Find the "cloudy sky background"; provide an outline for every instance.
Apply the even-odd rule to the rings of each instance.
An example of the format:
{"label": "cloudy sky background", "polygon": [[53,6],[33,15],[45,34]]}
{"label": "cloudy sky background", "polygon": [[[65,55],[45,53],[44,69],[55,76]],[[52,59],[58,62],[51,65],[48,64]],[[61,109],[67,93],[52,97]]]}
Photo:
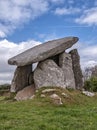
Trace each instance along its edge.
{"label": "cloudy sky background", "polygon": [[80,38],[79,42],[72,48],[78,48],[79,53],[81,57],[81,64],[82,68],[93,65],[97,64],[97,0],[9,0],[0,0],[0,84],[6,83],[10,83],[15,67],[13,66],[8,65],[7,60],[11,57],[27,49],[44,42],[53,39],[60,38],[68,36],[76,36]]}

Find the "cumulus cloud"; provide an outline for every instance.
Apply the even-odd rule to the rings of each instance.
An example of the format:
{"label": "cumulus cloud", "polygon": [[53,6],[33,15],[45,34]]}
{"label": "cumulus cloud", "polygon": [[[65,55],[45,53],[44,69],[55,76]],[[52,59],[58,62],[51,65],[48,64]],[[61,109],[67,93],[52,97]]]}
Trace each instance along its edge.
{"label": "cumulus cloud", "polygon": [[40,44],[41,43],[33,40],[31,40],[24,42],[19,43],[19,44],[11,42],[5,39],[1,41],[0,42],[0,84],[6,83],[10,83],[13,75],[14,69],[15,71],[15,66],[8,65],[7,60],[8,62],[8,59],[28,49],[32,47]]}
{"label": "cumulus cloud", "polygon": [[55,13],[57,15],[68,15],[78,13],[80,12],[80,9],[78,8],[56,8]]}
{"label": "cumulus cloud", "polygon": [[46,12],[47,12],[48,8],[48,2],[44,0],[20,0],[22,1],[18,0],[0,0],[0,37],[5,37],[11,30],[11,32],[15,29],[21,24],[21,25],[27,22],[32,19],[32,20]]}
{"label": "cumulus cloud", "polygon": [[81,24],[95,25],[97,25],[97,7],[93,7],[93,8],[86,10],[85,9],[81,17],[76,19],[75,22]]}
{"label": "cumulus cloud", "polygon": [[96,59],[97,53],[97,45],[92,45],[92,44],[88,46],[86,45],[80,47],[82,48],[79,48],[80,56],[81,54],[81,63],[83,68],[88,67],[94,66],[97,65],[97,57]]}
{"label": "cumulus cloud", "polygon": [[61,4],[65,1],[63,0],[0,0],[0,37],[5,37],[11,33],[17,28],[21,25],[22,25],[30,21],[31,20],[33,20],[38,17],[42,15],[47,12],[50,8],[50,4]]}

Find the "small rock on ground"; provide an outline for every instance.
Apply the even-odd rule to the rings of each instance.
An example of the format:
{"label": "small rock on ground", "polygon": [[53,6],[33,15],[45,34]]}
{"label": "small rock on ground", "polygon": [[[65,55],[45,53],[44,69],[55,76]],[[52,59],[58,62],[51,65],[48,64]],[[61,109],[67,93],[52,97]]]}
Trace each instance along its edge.
{"label": "small rock on ground", "polygon": [[44,93],[55,92],[57,90],[55,89],[46,89],[41,92]]}
{"label": "small rock on ground", "polygon": [[47,97],[43,94],[42,93],[40,97],[45,98],[43,97]]}
{"label": "small rock on ground", "polygon": [[95,96],[95,94],[91,92],[87,91],[82,91],[83,94],[87,96],[91,97]]}
{"label": "small rock on ground", "polygon": [[49,97],[53,100],[54,104],[61,105],[63,104],[60,97],[56,94],[53,94]]}
{"label": "small rock on ground", "polygon": [[65,98],[66,98],[70,97],[65,93],[60,94]]}

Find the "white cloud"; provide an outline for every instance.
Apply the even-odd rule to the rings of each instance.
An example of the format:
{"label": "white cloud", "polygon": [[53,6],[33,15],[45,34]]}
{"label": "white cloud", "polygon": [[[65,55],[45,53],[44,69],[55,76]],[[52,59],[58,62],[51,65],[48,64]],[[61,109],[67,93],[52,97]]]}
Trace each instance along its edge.
{"label": "white cloud", "polygon": [[27,22],[32,19],[32,20],[48,11],[48,2],[44,0],[20,0],[22,1],[18,0],[0,0],[0,37],[4,37],[11,31],[12,31],[18,27],[18,26],[23,24]]}
{"label": "white cloud", "polygon": [[6,36],[6,34],[2,31],[0,31],[0,37],[2,38]]}
{"label": "white cloud", "polygon": [[38,17],[42,15],[47,12],[50,8],[51,6],[49,5],[54,4],[61,4],[65,1],[63,0],[0,0],[0,37],[5,37],[14,31],[15,29],[28,22],[31,20],[33,20]]}
{"label": "white cloud", "polygon": [[5,39],[5,40],[0,41],[0,84],[6,83],[10,83],[12,79],[13,73],[15,69],[15,66],[8,65],[8,63],[7,63],[9,58],[14,56],[24,51],[25,50],[26,50],[36,45],[40,44],[41,43],[33,40],[31,40],[24,42],[22,42],[18,44],[11,42],[9,42],[9,41]]}
{"label": "white cloud", "polygon": [[60,15],[66,15],[78,13],[80,12],[80,9],[78,8],[56,8],[55,13],[55,14]]}
{"label": "white cloud", "polygon": [[84,11],[81,17],[76,19],[75,22],[76,22],[80,24],[84,24],[93,25],[97,25],[97,7],[94,7],[90,9]]}

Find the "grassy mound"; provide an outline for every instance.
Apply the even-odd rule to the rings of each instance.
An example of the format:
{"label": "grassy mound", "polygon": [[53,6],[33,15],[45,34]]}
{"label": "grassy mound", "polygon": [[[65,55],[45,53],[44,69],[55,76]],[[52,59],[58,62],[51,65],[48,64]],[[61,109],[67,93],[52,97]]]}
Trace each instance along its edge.
{"label": "grassy mound", "polygon": [[[6,100],[5,97],[1,96],[0,99],[0,130],[96,130],[97,128],[97,95],[96,95],[93,97],[88,97],[84,95],[79,91],[70,90],[66,90],[58,88],[57,87],[54,93],[58,94],[62,99],[63,105],[57,106],[59,105],[52,104],[54,103],[50,100],[49,95],[52,93],[48,93],[44,94],[47,96],[44,98],[40,97],[40,96],[42,92],[45,88],[41,88],[36,94],[35,98],[31,100],[26,101],[22,101],[18,102],[10,100]],[[65,93],[69,96],[65,97],[64,96],[63,98],[62,93]]]}

